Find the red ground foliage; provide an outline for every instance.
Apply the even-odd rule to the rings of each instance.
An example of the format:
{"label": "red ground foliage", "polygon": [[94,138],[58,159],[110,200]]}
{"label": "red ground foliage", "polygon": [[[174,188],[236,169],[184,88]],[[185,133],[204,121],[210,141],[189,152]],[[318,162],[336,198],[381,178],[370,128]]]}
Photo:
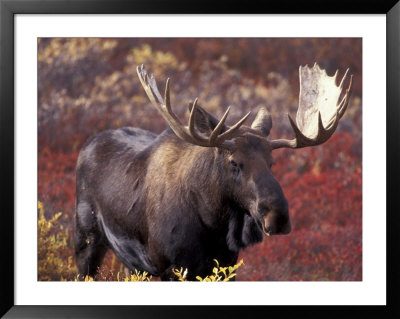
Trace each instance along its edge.
{"label": "red ground foliage", "polygon": [[[263,102],[269,105],[274,118],[273,137],[291,137],[287,119],[282,114],[296,110],[298,85],[298,66],[322,60],[329,73],[340,67],[352,66],[355,74],[355,93],[337,131],[329,141],[321,146],[297,150],[275,150],[275,163],[272,169],[288,200],[292,224],[291,235],[267,237],[261,244],[250,247],[241,253],[245,265],[238,270],[237,280],[362,280],[362,235],[361,106],[361,41],[356,39],[286,39],[267,40],[231,39],[226,40],[162,39],[111,40],[42,39],[39,44],[39,135],[38,200],[44,204],[46,214],[63,211],[62,224],[73,233],[75,197],[75,167],[79,149],[90,135],[102,130],[126,125],[137,126],[159,132],[165,127],[165,123],[144,97],[131,65],[146,62],[158,74],[174,75],[176,97],[171,98],[178,100],[178,94],[188,97],[199,94],[204,106],[219,117],[230,100],[236,108],[232,120]],[[115,280],[115,273],[122,268],[113,254],[108,253],[99,275],[99,280]],[[185,106],[180,105],[177,112],[182,118],[186,116]],[[344,54],[351,49],[355,53],[351,56]],[[261,79],[262,75],[274,83]],[[69,244],[72,255],[72,240]]]}

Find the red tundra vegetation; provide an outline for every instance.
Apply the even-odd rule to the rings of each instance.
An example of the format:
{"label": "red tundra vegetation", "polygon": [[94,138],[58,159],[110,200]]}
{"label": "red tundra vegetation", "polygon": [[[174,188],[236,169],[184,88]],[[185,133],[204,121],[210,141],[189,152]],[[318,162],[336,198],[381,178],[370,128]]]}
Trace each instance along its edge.
{"label": "red tundra vegetation", "polygon": [[[272,171],[281,185],[289,204],[293,231],[288,236],[268,236],[261,244],[245,249],[238,258],[245,262],[237,271],[236,281],[362,281],[362,138],[361,111],[362,81],[361,39],[127,39],[43,38],[38,40],[38,132],[39,136],[38,163],[38,219],[39,255],[38,280],[72,280],[76,278],[73,250],[73,231],[75,203],[75,166],[79,150],[88,137],[103,130],[127,126],[139,127],[160,133],[167,125],[147,99],[136,75],[136,66],[144,63],[161,81],[169,76],[173,79],[171,91],[176,114],[187,123],[187,102],[197,96],[202,106],[220,118],[228,105],[232,105],[230,121],[235,122],[244,113],[266,104],[273,117],[272,138],[283,137],[292,138],[287,112],[294,116],[298,103],[298,66],[316,62],[331,75],[339,68],[343,73],[348,66],[354,77],[353,93],[347,110],[336,131],[329,141],[320,146],[296,150],[283,149],[274,151],[275,161]],[[113,253],[109,252],[95,280],[124,280],[123,267]]]}

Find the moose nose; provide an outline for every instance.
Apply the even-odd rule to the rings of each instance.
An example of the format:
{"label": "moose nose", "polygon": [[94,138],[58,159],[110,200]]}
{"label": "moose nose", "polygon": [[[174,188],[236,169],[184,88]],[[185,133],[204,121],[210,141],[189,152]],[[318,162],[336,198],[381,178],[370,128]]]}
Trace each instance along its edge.
{"label": "moose nose", "polygon": [[268,235],[287,234],[291,233],[291,226],[288,209],[288,205],[287,200],[284,198],[279,200],[273,201],[264,200],[259,202],[258,207],[259,214],[262,218],[264,225],[264,230]]}
{"label": "moose nose", "polygon": [[260,215],[264,216],[270,212],[274,211],[278,213],[278,215],[288,215],[288,203],[286,199],[287,198],[280,198],[278,199],[273,201],[269,200],[260,200],[258,204],[258,210]]}

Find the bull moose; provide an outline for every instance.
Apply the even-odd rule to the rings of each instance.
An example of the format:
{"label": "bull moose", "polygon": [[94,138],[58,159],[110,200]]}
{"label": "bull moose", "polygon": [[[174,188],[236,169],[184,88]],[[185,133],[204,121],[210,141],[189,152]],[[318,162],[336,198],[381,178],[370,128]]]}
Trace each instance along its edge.
{"label": "bull moose", "polygon": [[149,76],[143,65],[137,68],[139,79],[151,102],[170,127],[159,135],[139,128],[126,127],[102,132],[90,138],[80,152],[77,163],[75,254],[80,275],[94,276],[107,250],[111,249],[129,270],[137,269],[166,280],[174,280],[172,269],[183,267],[189,269],[188,279],[193,280],[195,275],[206,276],[210,273],[216,258],[222,267],[236,263],[240,249],[262,241],[264,235],[288,234],[291,230],[288,204],[280,185],[271,172],[273,162],[272,151],[279,148],[300,148],[322,144],[333,134],[348,104],[352,83],[352,75],[348,88],[341,99],[342,89],[348,70],[343,77],[340,84],[336,85],[337,72],[331,77],[316,64],[299,68],[300,86],[299,106],[295,123],[289,115],[289,120],[295,136],[292,140],[283,139],[269,140],[268,136],[272,126],[271,116],[265,108],[261,108],[250,126],[243,125],[250,112],[229,128],[225,123],[230,107],[219,121],[199,105],[196,98],[189,106],[190,114],[187,126],[183,125],[171,109],[169,78],[166,82],[164,97],[160,93],[153,75]]}

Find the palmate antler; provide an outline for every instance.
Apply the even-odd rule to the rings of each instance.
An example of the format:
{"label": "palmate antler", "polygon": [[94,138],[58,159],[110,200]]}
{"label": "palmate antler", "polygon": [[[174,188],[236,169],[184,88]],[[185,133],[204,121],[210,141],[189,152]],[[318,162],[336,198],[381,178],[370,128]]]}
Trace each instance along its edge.
{"label": "palmate antler", "polygon": [[283,139],[273,140],[270,142],[272,149],[283,148],[299,148],[321,144],[328,140],[337,128],[340,119],[346,110],[351,92],[353,75],[350,78],[350,83],[343,98],[338,105],[339,98],[342,92],[342,88],[348,72],[347,70],[338,87],[336,84],[337,71],[333,77],[327,75],[325,70],[321,70],[316,63],[311,69],[307,66],[299,68],[300,88],[299,106],[296,117],[297,126],[288,114],[289,120],[295,134],[295,139],[291,140]]}
{"label": "palmate antler", "polygon": [[153,75],[149,77],[143,65],[137,67],[137,71],[140,81],[152,103],[163,117],[177,136],[183,140],[192,144],[207,147],[223,147],[230,148],[232,146],[229,140],[235,135],[240,127],[251,113],[248,113],[234,125],[224,132],[220,134],[231,107],[229,107],[219,122],[211,133],[209,137],[205,137],[195,129],[194,120],[197,107],[197,97],[195,100],[191,109],[188,126],[184,126],[172,111],[170,101],[169,84],[171,80],[167,79],[164,96],[164,99],[160,93]]}

